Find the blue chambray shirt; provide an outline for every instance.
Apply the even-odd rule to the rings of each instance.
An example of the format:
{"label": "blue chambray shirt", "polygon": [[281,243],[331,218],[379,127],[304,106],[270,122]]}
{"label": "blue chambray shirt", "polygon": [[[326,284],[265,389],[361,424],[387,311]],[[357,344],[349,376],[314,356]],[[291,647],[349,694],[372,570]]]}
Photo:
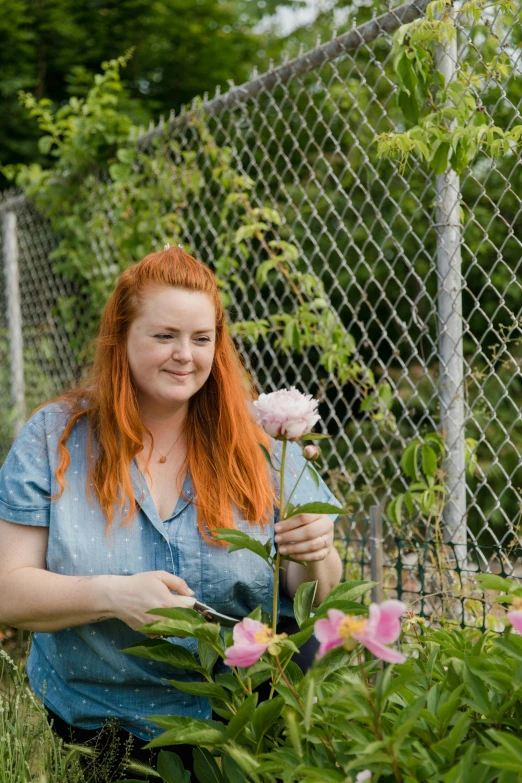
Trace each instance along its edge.
{"label": "blue chambray shirt", "polygon": [[[61,575],[86,576],[104,574],[129,575],[152,570],[164,570],[182,577],[195,592],[196,598],[223,613],[241,618],[261,604],[265,612],[271,612],[273,574],[264,560],[246,550],[228,553],[226,548],[209,545],[199,534],[192,482],[188,474],[182,487],[188,500],[180,497],[170,518],[162,521],[136,461],[130,466],[138,512],[131,525],[122,528],[116,514],[108,541],[104,514],[96,501],[89,501],[86,494],[87,472],[86,448],[88,424],[84,417],[77,422],[67,442],[72,460],[65,474],[68,486],[60,499],[51,503],[48,497],[60,491],[55,476],[58,460],[58,442],[69,415],[58,403],[50,403],[34,414],[19,433],[0,471],[0,518],[12,523],[49,527],[46,569]],[[212,713],[206,698],[191,696],[173,688],[164,678],[190,681],[198,678],[194,672],[124,654],[121,649],[147,638],[120,620],[113,619],[48,633],[34,633],[27,668],[31,688],[47,706],[69,724],[90,730],[100,728],[109,717],[116,716],[126,730],[146,741],[164,731],[145,716],[174,714],[209,719]],[[317,488],[307,470],[291,499],[295,506],[314,499],[339,504],[322,480]],[[304,463],[299,446],[289,443],[284,495],[290,492]],[[264,531],[236,515],[236,526],[263,542],[273,535],[279,512],[274,508],[273,519]],[[171,637],[170,641],[197,653],[197,640]],[[292,601],[281,595],[280,614],[292,616]],[[278,466],[282,443],[273,441],[273,463]],[[273,477],[278,488],[278,474]]]}

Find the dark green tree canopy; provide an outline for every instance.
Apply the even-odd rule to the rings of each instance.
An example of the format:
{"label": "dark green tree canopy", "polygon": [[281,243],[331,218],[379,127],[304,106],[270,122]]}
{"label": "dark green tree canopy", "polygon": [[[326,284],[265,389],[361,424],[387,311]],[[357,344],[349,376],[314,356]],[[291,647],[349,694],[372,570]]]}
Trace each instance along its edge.
{"label": "dark green tree canopy", "polygon": [[111,59],[134,47],[134,55],[125,73],[125,83],[129,97],[128,111],[135,122],[146,123],[202,94],[231,79],[238,83],[248,80],[253,65],[263,67],[268,57],[277,53],[278,45],[273,36],[256,32],[255,28],[261,17],[282,5],[298,7],[303,2],[263,0],[81,0],[0,0],[0,92],[2,103],[0,115],[0,162],[4,164],[34,160],[37,156],[37,130],[18,103],[17,94],[20,89],[34,93],[37,100],[45,96],[60,106],[72,95],[85,94],[102,61]]}

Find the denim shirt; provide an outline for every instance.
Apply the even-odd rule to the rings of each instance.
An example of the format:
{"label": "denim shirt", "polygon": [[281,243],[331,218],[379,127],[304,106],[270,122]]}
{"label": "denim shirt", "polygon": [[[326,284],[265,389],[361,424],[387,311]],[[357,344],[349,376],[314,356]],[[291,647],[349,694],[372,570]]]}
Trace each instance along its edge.
{"label": "denim shirt", "polygon": [[[182,577],[195,592],[195,598],[230,616],[244,617],[260,604],[265,612],[271,612],[273,575],[265,561],[247,550],[228,553],[225,547],[208,544],[198,531],[193,485],[189,474],[184,482],[182,495],[169,519],[161,520],[136,460],[131,465],[133,488],[138,510],[131,524],[121,528],[117,512],[107,539],[105,517],[96,499],[89,500],[86,493],[88,465],[86,455],[88,424],[86,416],[77,421],[66,443],[72,459],[65,475],[68,485],[58,501],[48,499],[60,490],[55,475],[58,462],[58,442],[69,416],[58,403],[50,403],[34,414],[19,433],[0,471],[0,518],[11,523],[49,527],[46,570],[68,576],[111,574],[124,576],[152,570],[163,570]],[[212,716],[207,699],[189,695],[171,687],[165,679],[198,680],[194,672],[122,653],[121,649],[148,638],[117,618],[46,633],[34,633],[27,668],[30,685],[38,697],[67,723],[86,729],[98,729],[111,716],[117,717],[124,728],[145,741],[164,731],[145,716],[174,714],[206,719]],[[322,480],[317,488],[307,469],[291,499],[295,506],[314,499],[339,504]],[[235,514],[235,526],[264,542],[275,535],[273,527],[279,516],[276,508],[265,530]],[[299,446],[289,443],[285,487],[289,492],[304,464]],[[169,638],[170,642],[184,646],[197,655],[197,639]],[[292,615],[292,601],[281,595],[280,614]],[[273,463],[279,465],[281,443],[273,440]],[[273,473],[277,490],[278,474]]]}

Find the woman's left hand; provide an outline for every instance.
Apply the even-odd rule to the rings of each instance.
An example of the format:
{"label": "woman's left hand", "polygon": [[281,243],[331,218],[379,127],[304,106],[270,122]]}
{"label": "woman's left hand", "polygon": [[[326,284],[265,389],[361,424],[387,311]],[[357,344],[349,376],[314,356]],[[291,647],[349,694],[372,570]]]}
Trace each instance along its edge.
{"label": "woman's left hand", "polygon": [[276,524],[274,529],[276,533],[275,540],[281,553],[302,561],[311,562],[325,560],[333,548],[334,530],[334,524],[329,516],[324,514],[297,514]]}

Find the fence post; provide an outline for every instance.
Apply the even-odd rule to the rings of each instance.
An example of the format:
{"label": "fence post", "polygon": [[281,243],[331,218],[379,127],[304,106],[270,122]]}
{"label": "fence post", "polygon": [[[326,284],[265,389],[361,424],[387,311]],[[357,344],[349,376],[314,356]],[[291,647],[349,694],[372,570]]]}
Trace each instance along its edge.
{"label": "fence post", "polygon": [[25,421],[25,398],[22,323],[19,278],[17,223],[17,217],[15,212],[5,210],[2,221],[2,237],[4,264],[5,289],[8,335],[11,397],[13,408],[14,434],[18,434]]}
{"label": "fence post", "polygon": [[[445,482],[448,493],[443,516],[445,542],[453,542],[458,567],[465,566],[467,555],[465,448],[464,383],[462,332],[462,295],[463,281],[461,267],[460,183],[457,174],[449,167],[446,172],[436,177],[437,231],[439,376],[440,414],[441,427],[446,446],[445,473]],[[457,40],[455,35],[449,43],[438,47],[437,66],[447,84],[455,78],[457,67]]]}
{"label": "fence post", "polygon": [[383,588],[383,539],[382,516],[382,510],[381,506],[375,505],[370,506],[370,554],[371,580],[378,583],[372,589],[371,593],[373,602],[382,603],[384,593]]}

